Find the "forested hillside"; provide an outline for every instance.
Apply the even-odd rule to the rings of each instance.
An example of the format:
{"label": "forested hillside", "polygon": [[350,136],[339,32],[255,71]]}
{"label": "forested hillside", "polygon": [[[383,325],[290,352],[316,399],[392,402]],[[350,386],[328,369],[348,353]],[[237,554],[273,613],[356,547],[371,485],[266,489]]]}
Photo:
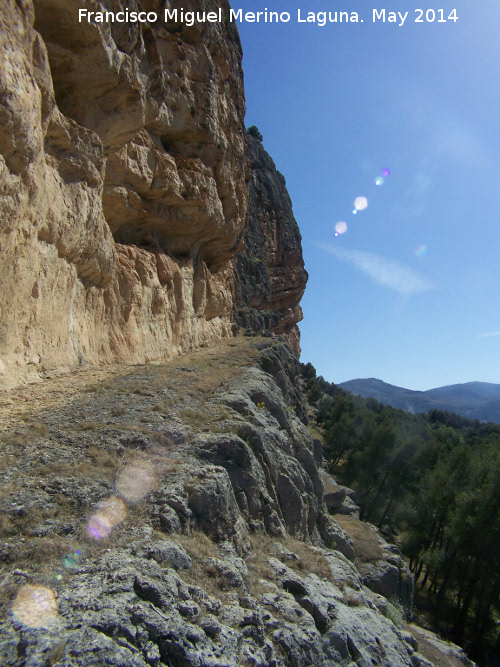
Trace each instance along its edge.
{"label": "forested hillside", "polygon": [[361,503],[362,519],[373,523],[399,542],[415,576],[417,585],[417,605],[430,622],[447,637],[466,647],[473,658],[484,664],[499,664],[489,662],[499,651],[498,631],[500,580],[500,426],[490,423],[484,424],[444,411],[432,410],[427,414],[413,414],[381,404],[374,399],[356,397],[318,376],[310,363],[301,367],[306,390],[313,409],[317,425],[322,433],[330,468],[342,481],[356,490]]}
{"label": "forested hillside", "polygon": [[500,385],[486,382],[471,382],[440,387],[424,391],[415,391],[392,385],[377,379],[371,378],[347,381],[339,384],[342,389],[365,398],[372,397],[384,404],[403,409],[412,413],[425,412],[434,409],[458,413],[462,416],[472,419],[500,424]]}

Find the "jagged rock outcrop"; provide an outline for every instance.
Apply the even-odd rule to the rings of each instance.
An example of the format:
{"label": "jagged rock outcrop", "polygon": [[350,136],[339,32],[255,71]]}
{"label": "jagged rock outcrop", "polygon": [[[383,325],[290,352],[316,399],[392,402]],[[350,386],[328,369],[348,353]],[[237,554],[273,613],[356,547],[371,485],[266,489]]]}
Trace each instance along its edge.
{"label": "jagged rock outcrop", "polygon": [[[78,8],[96,9],[92,2],[49,0],[5,0],[0,18],[0,282],[0,378],[5,385],[36,378],[46,369],[123,360],[139,362],[170,355],[232,335],[233,271],[229,261],[241,245],[247,209],[247,146],[243,121],[245,108],[239,36],[234,25],[226,22],[193,25],[78,23]],[[173,0],[171,8],[198,9],[198,2]],[[151,0],[141,4],[161,15],[163,2]],[[99,9],[120,9],[121,2],[106,0]],[[137,10],[137,0],[126,3],[130,11]],[[227,0],[219,3],[227,14]]]}
{"label": "jagged rock outcrop", "polygon": [[[15,462],[0,471],[5,492],[0,501],[2,539],[0,543],[0,605],[8,605],[0,623],[0,664],[10,667],[42,665],[132,667],[175,665],[205,667],[251,665],[258,667],[377,665],[384,667],[433,667],[419,652],[420,640],[403,630],[401,614],[388,600],[368,589],[347,546],[324,505],[324,486],[315,462],[312,438],[273,376],[262,371],[262,357],[281,358],[284,373],[294,365],[285,362],[282,342],[240,337],[217,351],[197,351],[179,361],[109,372],[86,371],[55,380],[45,407],[39,406],[36,423],[19,420],[23,396],[34,402],[45,400],[47,387],[33,385],[10,395],[12,402],[0,417],[6,460]],[[292,387],[296,380],[291,373],[287,379]]]}
{"label": "jagged rock outcrop", "polygon": [[[256,598],[241,577],[225,579],[232,594],[219,597],[208,594],[199,586],[185,583],[177,572],[156,560],[134,557],[128,550],[113,548],[99,559],[78,569],[58,597],[58,612],[39,629],[32,629],[15,618],[12,626],[0,625],[3,642],[0,646],[0,656],[3,667],[16,667],[20,665],[55,664],[87,667],[101,665],[132,667],[175,665],[206,667],[237,667],[246,663],[259,667],[273,667],[322,665],[333,667],[344,664],[369,665],[374,657],[381,667],[410,667],[423,664],[410,639],[377,611],[352,573],[345,572],[341,588],[314,575],[302,576],[289,568],[276,557],[269,558],[269,565],[273,574],[266,593]],[[220,561],[230,573],[234,571],[228,561]]]}
{"label": "jagged rock outcrop", "polygon": [[258,140],[247,134],[251,170],[248,221],[248,226],[245,237],[245,250],[237,255],[235,264],[237,273],[235,315],[236,323],[253,332],[283,334],[297,355],[300,351],[300,337],[297,324],[303,317],[299,303],[305,289],[307,277],[302,256],[301,238],[298,226],[293,215],[292,206],[287,190],[284,177],[278,172],[273,161]]}

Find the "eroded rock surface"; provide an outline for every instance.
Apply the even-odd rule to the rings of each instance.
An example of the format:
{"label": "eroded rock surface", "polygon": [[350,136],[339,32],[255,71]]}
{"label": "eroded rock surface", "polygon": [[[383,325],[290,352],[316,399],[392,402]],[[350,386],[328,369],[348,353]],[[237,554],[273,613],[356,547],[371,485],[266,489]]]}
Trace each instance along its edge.
{"label": "eroded rock surface", "polygon": [[[36,379],[44,370],[91,363],[143,361],[172,355],[231,336],[233,275],[230,259],[241,246],[247,210],[247,154],[240,41],[233,23],[209,23],[195,26],[156,24],[106,24],[78,23],[79,2],[75,0],[5,0],[0,19],[0,235],[1,253],[0,276],[0,375],[4,384],[12,385],[23,379]],[[198,9],[197,2],[173,2],[171,8]],[[161,14],[163,2],[150,0],[146,8]],[[99,8],[117,10],[119,3],[109,0]],[[136,0],[127,4],[131,11],[138,9]]]}
{"label": "eroded rock surface", "polygon": [[343,664],[369,665],[373,656],[379,665],[386,667],[415,665],[416,652],[412,645],[396,627],[373,608],[361,589],[357,592],[349,587],[342,592],[337,586],[314,575],[300,576],[275,557],[269,558],[270,575],[269,592],[257,597],[243,590],[241,577],[234,578],[234,569],[220,561],[220,569],[230,573],[228,588],[239,592],[214,595],[207,594],[200,586],[185,583],[179,573],[150,559],[134,557],[126,550],[114,548],[94,562],[79,568],[58,596],[58,613],[45,628],[34,630],[14,618],[12,623],[0,625],[1,636],[0,655],[4,667],[16,667],[20,665],[48,664],[56,658],[60,665],[100,665],[140,667],[170,664],[203,667],[251,665],[260,667],[319,664],[334,667]]}
{"label": "eroded rock surface", "polygon": [[243,327],[259,333],[270,332],[284,335],[297,356],[300,351],[300,337],[297,324],[303,317],[299,303],[305,289],[307,277],[302,257],[301,236],[293,214],[292,205],[287,191],[284,177],[278,172],[272,159],[257,139],[247,134],[251,169],[248,226],[245,237],[245,249],[236,257],[236,321]]}
{"label": "eroded rock surface", "polygon": [[56,664],[62,667],[176,665],[199,667],[240,666],[380,665],[385,667],[448,664],[429,661],[419,653],[419,640],[403,629],[403,617],[385,597],[369,589],[357,563],[353,541],[327,513],[322,477],[315,462],[313,437],[293,409],[293,391],[283,392],[272,375],[262,370],[264,358],[281,359],[284,387],[294,387],[293,354],[281,341],[240,337],[213,350],[200,350],[168,363],[69,374],[4,395],[0,423],[5,465],[1,472],[0,603],[4,608],[0,625],[0,663],[8,667]]}

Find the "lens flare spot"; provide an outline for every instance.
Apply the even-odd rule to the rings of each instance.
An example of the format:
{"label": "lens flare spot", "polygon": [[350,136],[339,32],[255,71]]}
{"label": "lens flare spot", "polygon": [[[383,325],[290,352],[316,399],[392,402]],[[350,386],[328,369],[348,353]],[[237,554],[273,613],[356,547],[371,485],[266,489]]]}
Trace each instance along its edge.
{"label": "lens flare spot", "polygon": [[65,556],[62,560],[63,566],[70,569],[75,568],[78,564],[82,556],[82,550],[77,550],[72,553]]}
{"label": "lens flare spot", "polygon": [[87,528],[89,535],[95,539],[101,539],[107,537],[115,527],[123,521],[126,515],[126,510],[123,501],[119,498],[113,497],[102,501],[99,505],[96,513],[88,520]]}
{"label": "lens flare spot", "polygon": [[375,180],[374,182],[377,187],[382,186],[384,183],[384,178],[380,176],[380,177],[375,178]]}
{"label": "lens flare spot", "polygon": [[343,234],[347,231],[348,227],[346,223],[342,221],[336,223],[335,228],[335,232],[336,236]]}
{"label": "lens flare spot", "polygon": [[145,461],[137,461],[126,466],[119,474],[116,483],[116,488],[119,495],[127,501],[133,503],[140,501],[154,489],[154,472],[150,464]]}
{"label": "lens flare spot", "polygon": [[417,247],[414,252],[417,257],[422,257],[427,253],[428,249],[426,245],[422,244]]}
{"label": "lens flare spot", "polygon": [[365,210],[368,206],[368,201],[366,197],[360,196],[355,199],[354,203],[354,207],[355,211],[361,211]]}
{"label": "lens flare spot", "polygon": [[391,173],[390,169],[386,168],[384,168],[381,173],[383,178],[389,177]]}
{"label": "lens flare spot", "polygon": [[43,586],[24,585],[18,592],[12,608],[13,613],[20,622],[32,628],[40,628],[45,627],[54,620],[58,613],[57,604],[53,591]]}

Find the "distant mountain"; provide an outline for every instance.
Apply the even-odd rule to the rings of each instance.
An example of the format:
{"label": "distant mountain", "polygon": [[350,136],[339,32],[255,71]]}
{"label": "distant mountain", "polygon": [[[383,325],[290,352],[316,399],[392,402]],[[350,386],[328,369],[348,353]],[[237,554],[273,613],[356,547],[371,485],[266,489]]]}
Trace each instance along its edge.
{"label": "distant mountain", "polygon": [[500,423],[500,384],[480,382],[472,382],[441,387],[425,391],[414,391],[389,384],[374,378],[368,379],[358,379],[340,383],[340,387],[356,395],[364,397],[372,397],[384,404],[412,412],[427,412],[432,409],[437,409],[457,413],[468,418]]}

